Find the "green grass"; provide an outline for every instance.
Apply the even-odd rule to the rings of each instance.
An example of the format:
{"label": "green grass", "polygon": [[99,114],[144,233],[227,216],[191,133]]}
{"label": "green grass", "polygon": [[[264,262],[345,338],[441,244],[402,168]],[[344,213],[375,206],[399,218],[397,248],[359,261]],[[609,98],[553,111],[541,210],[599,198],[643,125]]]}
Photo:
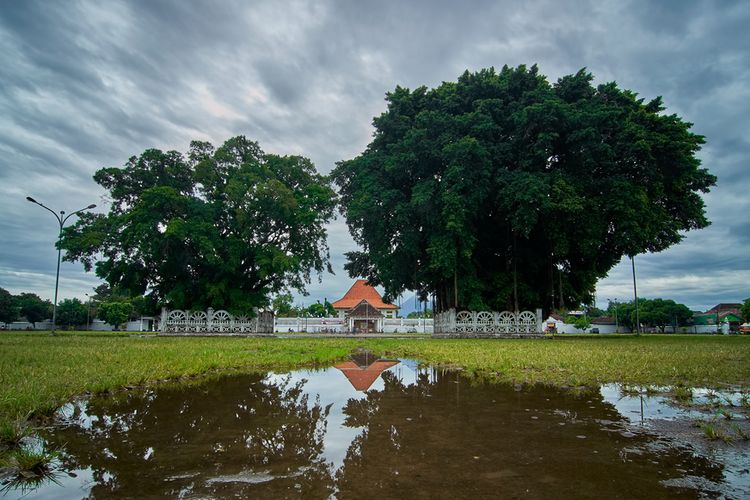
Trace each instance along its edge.
{"label": "green grass", "polygon": [[696,425],[701,429],[705,437],[711,440],[720,440],[726,443],[730,443],[736,441],[744,441],[748,440],[748,436],[741,426],[736,423],[730,423],[722,422],[717,416],[707,420],[700,420],[696,421]]}
{"label": "green grass", "polygon": [[22,418],[18,418],[14,419],[0,419],[0,447],[5,448],[14,449],[20,447],[23,440],[31,434],[31,429],[28,425],[27,420]]}
{"label": "green grass", "polygon": [[732,438],[721,425],[720,425],[714,420],[709,420],[705,421],[700,421],[697,426],[702,430],[706,438],[713,440],[720,440],[726,442],[730,442]]}
{"label": "green grass", "polygon": [[391,357],[412,357],[431,364],[460,366],[470,373],[501,381],[576,386],[613,382],[636,385],[724,387],[728,384],[750,388],[750,337],[702,336],[596,336],[562,340],[461,340],[411,339],[207,338],[132,336],[106,332],[64,333],[54,338],[44,333],[6,333],[0,333],[0,421],[16,420],[30,414],[37,416],[49,415],[73,396],[89,392],[101,392],[129,385],[228,370],[274,369],[283,370],[304,366],[325,365],[344,357],[355,348],[364,347]]}
{"label": "green grass", "polygon": [[13,451],[10,455],[10,462],[14,468],[21,472],[28,472],[39,477],[50,472],[50,463],[60,457],[60,453],[56,450],[48,450],[42,445],[38,450],[30,447],[23,447]]}
{"label": "green grass", "polygon": [[681,385],[676,386],[672,387],[670,392],[673,398],[678,402],[683,404],[687,404],[693,402],[693,392],[692,388]]}

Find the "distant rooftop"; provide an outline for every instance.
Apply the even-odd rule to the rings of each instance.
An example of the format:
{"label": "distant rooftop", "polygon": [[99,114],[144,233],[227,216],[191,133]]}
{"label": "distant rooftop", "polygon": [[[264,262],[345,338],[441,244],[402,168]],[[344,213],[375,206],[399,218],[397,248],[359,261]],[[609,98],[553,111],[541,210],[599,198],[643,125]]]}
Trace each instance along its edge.
{"label": "distant rooftop", "polygon": [[364,300],[377,309],[398,309],[398,306],[385,303],[376,289],[363,279],[358,279],[352,286],[346,294],[340,299],[332,303],[333,309],[350,309],[360,304]]}
{"label": "distant rooftop", "polygon": [[743,305],[739,303],[720,303],[715,306],[707,311],[705,313],[713,313],[727,311],[739,310]]}

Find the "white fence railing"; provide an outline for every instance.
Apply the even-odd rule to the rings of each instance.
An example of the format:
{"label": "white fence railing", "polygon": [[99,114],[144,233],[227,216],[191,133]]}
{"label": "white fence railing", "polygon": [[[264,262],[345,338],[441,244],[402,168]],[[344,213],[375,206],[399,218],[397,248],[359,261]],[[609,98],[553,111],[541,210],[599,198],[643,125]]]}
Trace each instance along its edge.
{"label": "white fence railing", "polygon": [[[318,333],[349,333],[347,322],[345,319],[337,317],[318,318],[308,317],[275,317],[275,331],[279,333],[299,332]],[[414,333],[432,333],[433,329],[433,320],[430,318],[425,319],[391,318],[383,318],[381,322],[381,329],[377,333],[399,334]]]}
{"label": "white fence railing", "polygon": [[163,307],[160,324],[160,331],[164,333],[203,333],[207,334],[216,333],[272,333],[274,329],[274,318],[272,312],[256,312],[255,317],[241,316],[235,316],[223,310],[214,311],[211,307],[206,311],[198,311],[168,310]]}
{"label": "white fence railing", "polygon": [[527,311],[515,312],[505,311],[500,312],[484,311],[463,311],[457,312],[453,309],[436,314],[434,318],[434,330],[435,334],[482,336],[524,334],[531,334],[542,333],[542,310],[537,308],[536,312]]}

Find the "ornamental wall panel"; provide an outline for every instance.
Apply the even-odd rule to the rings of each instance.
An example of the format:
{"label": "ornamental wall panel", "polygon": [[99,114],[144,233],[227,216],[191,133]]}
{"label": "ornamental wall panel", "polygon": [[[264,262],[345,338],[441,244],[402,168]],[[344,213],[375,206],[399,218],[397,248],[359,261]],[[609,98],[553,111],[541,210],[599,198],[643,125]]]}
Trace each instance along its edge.
{"label": "ornamental wall panel", "polygon": [[513,312],[509,311],[496,312],[488,311],[458,311],[450,310],[438,313],[434,317],[434,335],[439,336],[456,336],[479,337],[535,335],[542,333],[541,327],[542,321],[540,308],[536,312],[528,311]]}
{"label": "ornamental wall panel", "polygon": [[254,317],[249,317],[245,315],[235,316],[224,310],[214,310],[210,308],[206,311],[190,311],[174,310],[170,311],[164,308],[162,312],[159,331],[163,333],[182,334],[243,334],[272,333],[274,329],[274,318],[273,313],[256,311]]}

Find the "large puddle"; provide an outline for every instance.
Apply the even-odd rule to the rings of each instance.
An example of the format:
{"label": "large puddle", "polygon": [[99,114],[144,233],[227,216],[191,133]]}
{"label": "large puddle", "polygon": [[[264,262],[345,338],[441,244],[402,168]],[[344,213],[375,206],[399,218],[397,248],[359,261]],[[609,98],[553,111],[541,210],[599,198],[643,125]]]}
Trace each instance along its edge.
{"label": "large puddle", "polygon": [[[44,498],[258,497],[265,498],[484,498],[513,497],[585,498],[750,497],[750,449],[745,440],[732,443],[709,441],[693,424],[696,412],[671,406],[667,397],[633,393],[614,385],[587,392],[483,383],[449,370],[421,368],[413,360],[385,360],[363,354],[328,369],[227,376],[188,386],[170,385],[91,398],[67,406],[54,426],[42,431],[48,447],[62,450],[52,478],[37,484],[7,482],[2,486],[5,497]],[[698,392],[695,396],[709,400],[716,395]],[[736,414],[734,420],[747,419],[747,414]]]}

